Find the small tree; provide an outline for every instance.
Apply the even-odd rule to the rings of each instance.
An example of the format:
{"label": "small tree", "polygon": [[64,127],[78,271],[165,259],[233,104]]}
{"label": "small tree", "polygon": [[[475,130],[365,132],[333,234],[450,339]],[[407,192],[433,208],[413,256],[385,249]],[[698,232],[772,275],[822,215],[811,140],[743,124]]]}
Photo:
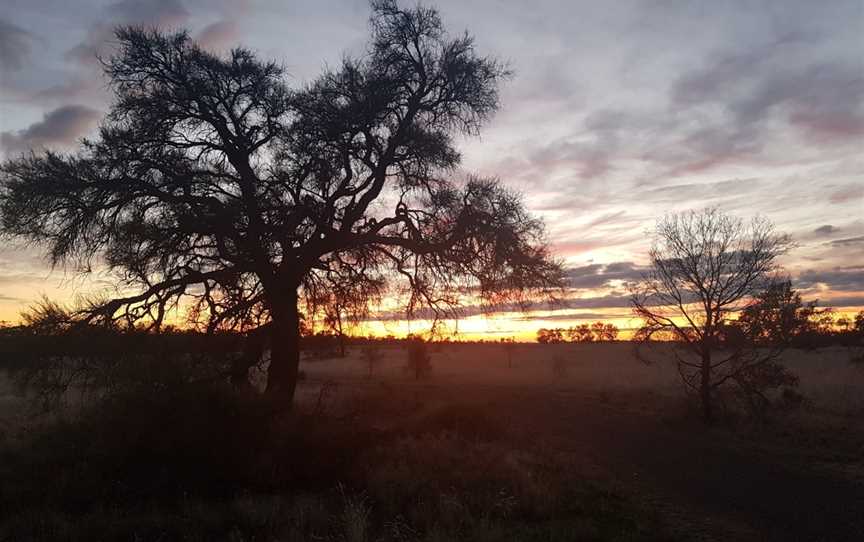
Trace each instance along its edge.
{"label": "small tree", "polygon": [[671,347],[681,378],[687,389],[696,392],[700,399],[704,421],[713,422],[716,390],[727,382],[741,380],[766,368],[777,356],[776,352],[763,353],[753,341],[742,342],[731,349],[723,337],[730,319],[751,304],[758,295],[775,287],[778,257],[788,250],[790,242],[787,236],[777,234],[768,220],[758,217],[747,223],[713,209],[668,215],[657,222],[650,257],[650,270],[632,289],[631,300],[634,312],[644,323],[637,335],[639,357],[650,362],[653,356],[644,347],[659,336],[672,338]]}
{"label": "small tree", "polygon": [[555,328],[550,329],[542,328],[537,331],[537,342],[543,344],[556,344],[565,342],[563,331],[564,330]]}
{"label": "small tree", "polygon": [[368,373],[368,377],[371,378],[382,357],[381,348],[375,343],[371,343],[363,348],[362,353],[363,360],[367,367]]}
{"label": "small tree", "polygon": [[581,325],[567,329],[567,334],[571,342],[593,342],[594,338],[594,334],[592,328],[589,324],[581,324]]}
{"label": "small tree", "polygon": [[619,333],[618,327],[613,324],[608,323],[602,326],[602,330],[596,331],[594,332],[599,333],[599,340],[610,342],[616,341]]}
{"label": "small tree", "polygon": [[430,355],[427,342],[421,337],[412,336],[408,338],[407,359],[407,368],[414,376],[417,381],[428,376],[431,372],[432,368]]}
{"label": "small tree", "polygon": [[516,343],[513,338],[504,338],[500,341],[504,349],[508,364],[508,368],[513,368],[513,356],[515,352],[516,348]]}
{"label": "small tree", "polygon": [[808,333],[819,322],[813,317],[820,317],[822,313],[817,311],[815,302],[803,303],[799,293],[793,289],[789,280],[776,282],[754,296],[752,302],[742,310],[738,319],[729,325],[741,331],[746,341],[767,347],[790,344],[795,338]]}

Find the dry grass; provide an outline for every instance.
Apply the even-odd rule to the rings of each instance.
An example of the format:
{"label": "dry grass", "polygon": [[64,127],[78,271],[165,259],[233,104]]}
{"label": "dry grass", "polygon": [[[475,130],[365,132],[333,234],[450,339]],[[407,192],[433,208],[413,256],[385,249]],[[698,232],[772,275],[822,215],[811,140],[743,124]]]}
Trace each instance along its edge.
{"label": "dry grass", "polygon": [[[789,534],[831,533],[825,540],[852,540],[858,534],[843,506],[854,506],[855,484],[863,482],[864,428],[860,427],[864,381],[861,367],[848,362],[844,349],[790,352],[786,361],[799,376],[807,402],[800,409],[779,411],[764,425],[743,424],[706,430],[688,412],[674,367],[637,362],[628,343],[575,345],[518,345],[510,368],[500,345],[452,345],[432,352],[432,374],[420,382],[405,370],[406,351],[386,347],[371,379],[361,353],[353,350],[347,359],[304,360],[299,411],[288,418],[272,418],[266,402],[242,400],[219,391],[160,397],[131,397],[85,416],[84,421],[47,427],[0,442],[0,506],[7,514],[0,524],[0,540],[130,540],[265,540],[320,540],[337,541],[787,539]],[[7,425],[20,413],[20,400],[3,386]],[[826,502],[824,512],[806,508],[809,502]],[[762,480],[757,488],[746,485],[749,477]],[[803,493],[790,501],[790,486]]]}
{"label": "dry grass", "polygon": [[[432,377],[427,381],[415,385],[405,370],[405,350],[397,347],[383,348],[374,376],[370,379],[359,348],[349,353],[348,357],[305,362],[302,368],[310,380],[303,391],[305,400],[314,395],[316,383],[328,381],[344,383],[337,395],[351,395],[372,385],[389,384],[403,389],[427,386],[463,388],[473,386],[493,388],[497,387],[539,391],[552,390],[598,394],[607,398],[646,395],[652,403],[658,398],[673,402],[682,398],[682,389],[677,372],[671,363],[645,364],[636,359],[631,343],[622,342],[609,344],[517,345],[513,355],[513,368],[508,368],[504,346],[493,344],[448,345],[432,352]],[[790,350],[783,356],[783,363],[800,377],[800,391],[813,409],[827,415],[858,416],[864,412],[864,365],[850,362],[850,352],[843,346],[813,350]]]}

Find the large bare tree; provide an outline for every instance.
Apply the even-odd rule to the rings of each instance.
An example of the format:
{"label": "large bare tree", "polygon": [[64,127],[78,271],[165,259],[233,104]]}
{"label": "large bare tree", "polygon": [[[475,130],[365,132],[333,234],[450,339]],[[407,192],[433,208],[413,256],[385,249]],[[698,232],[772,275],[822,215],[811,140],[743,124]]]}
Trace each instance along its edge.
{"label": "large bare tree", "polygon": [[548,255],[541,222],[526,214],[520,197],[491,179],[455,180],[460,157],[453,140],[458,134],[475,134],[498,107],[498,86],[509,73],[497,60],[477,55],[471,35],[448,36],[436,10],[421,6],[402,10],[394,0],[373,1],[369,48],[301,89],[289,89],[281,68],[239,47],[223,58],[201,49],[185,33],[167,34],[140,28],[118,29],[118,53],[103,63],[115,99],[95,139],[85,140],[76,154],[33,154],[4,162],[0,182],[1,233],[45,246],[53,263],[88,269],[94,262],[118,273],[127,294],[88,304],[78,316],[84,321],[160,326],[170,308],[191,303],[191,317],[209,329],[251,329],[267,324],[272,341],[268,390],[292,398],[298,374],[300,310],[310,319],[330,291],[354,302],[404,290],[408,311],[428,306],[443,314],[454,310],[465,296],[495,304],[560,284],[561,268]]}
{"label": "large bare tree", "polygon": [[746,384],[750,378],[776,358],[776,353],[763,351],[752,341],[747,345],[727,340],[730,323],[747,307],[757,302],[762,293],[775,287],[777,280],[778,258],[788,250],[791,242],[787,236],[775,233],[773,226],[766,218],[758,217],[748,222],[713,209],[666,215],[656,223],[649,270],[633,288],[631,300],[634,312],[644,322],[636,337],[641,346],[650,345],[653,338],[668,341],[654,352],[638,349],[643,359],[672,352],[684,385],[699,395],[705,421],[714,419],[714,395],[719,387],[730,380]]}

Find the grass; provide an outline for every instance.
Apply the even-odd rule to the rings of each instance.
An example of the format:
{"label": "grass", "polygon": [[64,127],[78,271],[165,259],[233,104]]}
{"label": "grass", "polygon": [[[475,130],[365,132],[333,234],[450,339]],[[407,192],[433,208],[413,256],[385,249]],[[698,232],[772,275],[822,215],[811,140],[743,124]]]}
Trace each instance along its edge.
{"label": "grass", "polygon": [[262,398],[236,396],[215,387],[194,387],[176,393],[123,395],[95,405],[74,421],[53,422],[5,447],[0,458],[0,540],[326,540],[330,541],[569,540],[655,540],[660,529],[654,517],[620,495],[570,472],[565,457],[515,445],[486,410],[455,404],[428,410],[417,405],[396,417],[384,407],[383,396],[360,398],[333,414],[323,415],[302,409],[287,415],[276,414]]}
{"label": "grass", "polygon": [[[499,345],[459,345],[432,352],[432,376],[418,381],[404,371],[405,351],[385,348],[372,379],[359,351],[340,359],[304,363],[298,410],[280,415],[262,397],[235,394],[219,386],[171,385],[117,394],[89,406],[78,416],[26,427],[8,421],[0,448],[0,540],[453,541],[768,539],[828,532],[832,540],[855,539],[857,526],[842,526],[843,506],[853,510],[864,442],[861,423],[859,368],[823,351],[790,353],[789,364],[801,375],[804,403],[779,412],[758,426],[739,422],[707,431],[689,414],[671,367],[641,365],[630,356],[628,344],[517,346],[510,369]],[[808,524],[808,500],[825,503],[826,512]],[[793,481],[800,490],[795,501],[788,498]],[[326,396],[321,400],[321,386],[335,382]],[[745,486],[751,477],[761,480],[759,487]],[[841,396],[832,385],[849,391]]]}

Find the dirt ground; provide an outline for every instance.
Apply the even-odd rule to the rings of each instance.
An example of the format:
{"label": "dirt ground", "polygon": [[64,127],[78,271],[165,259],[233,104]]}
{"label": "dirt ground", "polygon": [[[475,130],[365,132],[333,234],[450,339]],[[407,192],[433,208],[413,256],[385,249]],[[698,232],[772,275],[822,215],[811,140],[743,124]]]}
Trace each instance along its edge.
{"label": "dirt ground", "polygon": [[496,345],[450,345],[432,353],[433,374],[427,379],[416,382],[404,369],[405,352],[397,348],[386,349],[371,377],[357,348],[346,358],[303,362],[306,379],[301,387],[301,400],[326,408],[337,408],[340,402],[361,394],[378,394],[384,400],[409,402],[428,412],[454,403],[480,406],[507,426],[515,446],[545,446],[571,457],[574,470],[609,483],[653,509],[681,539],[714,540],[840,541],[864,539],[864,368],[851,364],[843,348],[788,352],[785,361],[801,378],[800,390],[808,400],[802,408],[774,413],[770,420],[757,424],[741,420],[724,422],[710,429],[703,426],[681,391],[672,366],[645,366],[634,358],[629,344],[596,345],[518,345],[509,368],[505,349]]}

